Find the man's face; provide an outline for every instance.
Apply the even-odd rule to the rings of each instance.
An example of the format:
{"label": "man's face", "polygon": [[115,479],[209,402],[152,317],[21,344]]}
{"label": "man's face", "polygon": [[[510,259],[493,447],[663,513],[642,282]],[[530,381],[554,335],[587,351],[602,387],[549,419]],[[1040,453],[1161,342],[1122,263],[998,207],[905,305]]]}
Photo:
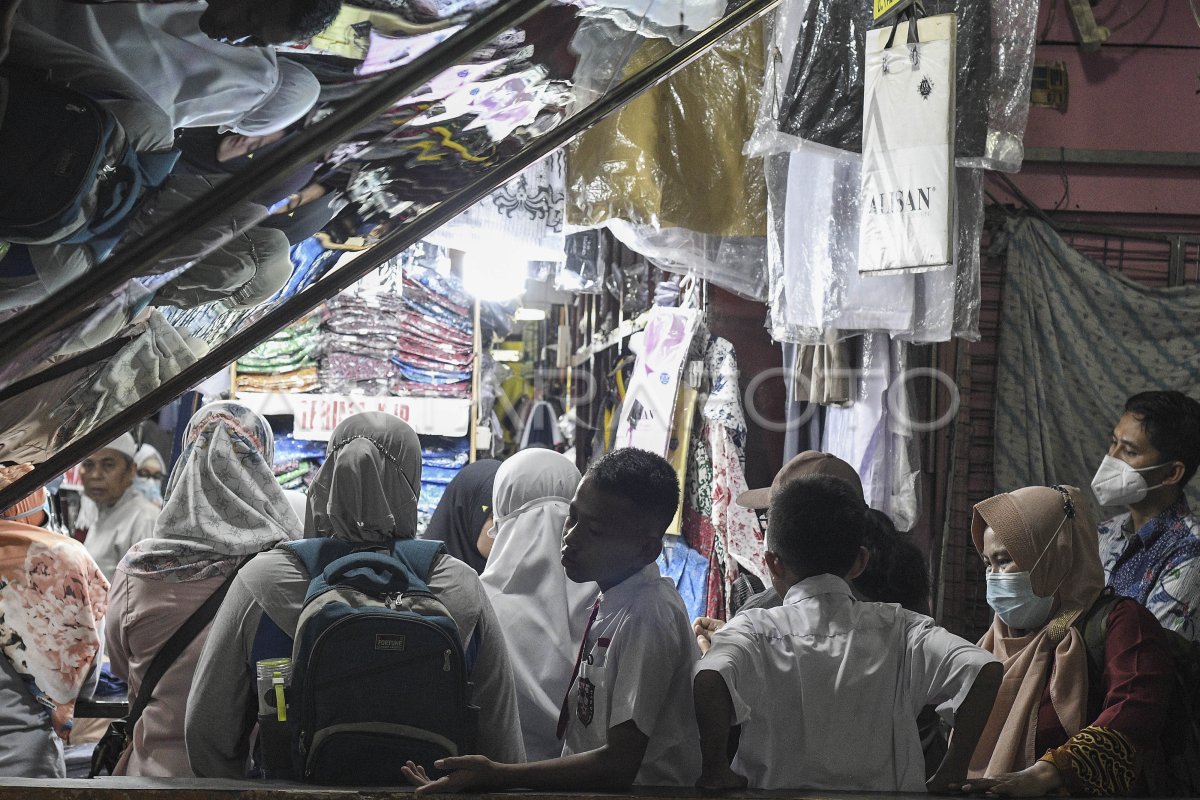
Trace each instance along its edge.
{"label": "man's face", "polygon": [[1135,469],[1141,469],[1162,464],[1165,458],[1151,443],[1139,418],[1129,411],[1122,415],[1114,429],[1108,455],[1125,462]]}
{"label": "man's face", "polygon": [[611,587],[642,567],[658,553],[649,554],[660,545],[648,532],[634,509],[629,508],[627,501],[593,486],[586,476],[576,490],[565,525],[562,552],[562,562],[568,577],[576,583],[597,582],[603,590]]}
{"label": "man's face", "polygon": [[80,468],[85,494],[100,506],[110,506],[118,502],[132,483],[135,473],[134,463],[121,452],[106,448],[95,453],[83,461]]}
{"label": "man's face", "polygon": [[199,19],[199,26],[202,32],[210,38],[230,45],[266,47],[291,42],[296,36],[292,20],[294,10],[292,0],[209,0],[207,7]]}

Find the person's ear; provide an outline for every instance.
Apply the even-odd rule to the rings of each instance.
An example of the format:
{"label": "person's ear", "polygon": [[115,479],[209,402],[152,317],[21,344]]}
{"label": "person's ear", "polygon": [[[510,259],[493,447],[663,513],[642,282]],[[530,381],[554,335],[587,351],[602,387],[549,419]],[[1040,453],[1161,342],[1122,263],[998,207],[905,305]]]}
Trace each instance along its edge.
{"label": "person's ear", "polygon": [[1177,486],[1182,484],[1184,474],[1186,473],[1186,466],[1181,461],[1176,461],[1171,463],[1171,469],[1164,477],[1161,482],[1163,486]]}
{"label": "person's ear", "polygon": [[866,547],[860,546],[855,560],[850,570],[843,578],[848,582],[852,581],[862,575],[868,565],[870,558],[870,554]]}
{"label": "person's ear", "polygon": [[656,561],[663,549],[663,539],[662,535],[651,535],[647,536],[642,547],[642,559],[644,563],[648,564]]}
{"label": "person's ear", "polygon": [[769,573],[773,579],[786,582],[787,580],[787,568],[782,559],[777,553],[770,551],[766,551],[764,557]]}

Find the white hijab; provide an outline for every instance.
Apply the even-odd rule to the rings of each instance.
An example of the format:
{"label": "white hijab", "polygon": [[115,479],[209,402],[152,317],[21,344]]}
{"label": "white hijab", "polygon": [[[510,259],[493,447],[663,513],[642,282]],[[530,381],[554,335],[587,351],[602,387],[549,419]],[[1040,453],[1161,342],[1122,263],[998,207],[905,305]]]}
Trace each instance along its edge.
{"label": "white hijab", "polygon": [[560,756],[562,745],[556,735],[557,718],[592,605],[600,590],[594,583],[580,584],[569,581],[561,564],[562,536],[570,501],[582,476],[569,458],[547,449],[521,451],[504,462],[495,476],[493,496],[496,540],[481,579],[504,630],[517,683],[519,711],[527,757],[531,761]]}
{"label": "white hijab", "polygon": [[36,27],[53,36],[101,58],[135,80],[170,117],[174,128],[218,126],[244,134],[258,136],[281,130],[302,117],[317,100],[320,85],[308,70],[296,63],[277,59],[273,49],[261,47],[235,47],[210,39],[200,30],[198,20],[206,8],[206,2],[134,3],[82,4],[57,0],[40,0],[23,4],[19,12]]}

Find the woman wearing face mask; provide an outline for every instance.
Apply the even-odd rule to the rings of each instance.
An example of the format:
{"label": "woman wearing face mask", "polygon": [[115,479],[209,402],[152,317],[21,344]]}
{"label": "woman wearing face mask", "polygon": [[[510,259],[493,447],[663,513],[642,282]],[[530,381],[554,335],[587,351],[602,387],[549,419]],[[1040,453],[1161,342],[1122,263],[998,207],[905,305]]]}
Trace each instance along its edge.
{"label": "woman wearing face mask", "polygon": [[[987,599],[997,616],[979,644],[1005,663],[1005,676],[992,713],[971,762],[969,790],[1008,796],[1040,796],[1048,794],[1128,795],[1145,793],[1147,766],[1154,763],[1164,717],[1168,714],[1173,676],[1164,635],[1155,618],[1135,601],[1106,595],[1094,524],[1078,488],[1027,487],[985,500],[974,507],[971,537],[986,566]],[[1093,609],[1108,611],[1105,637],[1091,656],[1083,631]]]}
{"label": "woman wearing face mask", "polygon": [[133,488],[158,507],[162,508],[162,483],[164,471],[164,461],[158,450],[151,445],[143,443],[134,455],[135,466],[137,471],[133,484]]}

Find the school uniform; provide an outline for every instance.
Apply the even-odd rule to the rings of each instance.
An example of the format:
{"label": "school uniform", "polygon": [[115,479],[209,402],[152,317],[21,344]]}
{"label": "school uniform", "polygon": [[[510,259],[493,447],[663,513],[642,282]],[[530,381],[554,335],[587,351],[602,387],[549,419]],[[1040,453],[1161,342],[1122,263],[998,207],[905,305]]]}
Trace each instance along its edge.
{"label": "school uniform", "polygon": [[734,708],[732,724],[741,726],[739,746],[731,767],[748,779],[750,788],[792,788],[924,792],[925,764],[916,718],[924,706],[946,704],[956,710],[982,667],[996,659],[985,651],[937,626],[932,619],[894,605],[855,600],[846,581],[826,573],[800,582],[789,589],[780,608],[744,610],[712,637],[711,647],[696,669],[717,671],[728,685]]}
{"label": "school uniform", "polygon": [[597,616],[585,635],[578,677],[568,694],[568,717],[563,756],[598,749],[606,744],[608,730],[630,720],[650,739],[634,784],[648,786],[693,786],[700,772],[699,745],[691,694],[692,669],[699,654],[685,607],[673,583],[661,576],[654,563],[601,594]]}

